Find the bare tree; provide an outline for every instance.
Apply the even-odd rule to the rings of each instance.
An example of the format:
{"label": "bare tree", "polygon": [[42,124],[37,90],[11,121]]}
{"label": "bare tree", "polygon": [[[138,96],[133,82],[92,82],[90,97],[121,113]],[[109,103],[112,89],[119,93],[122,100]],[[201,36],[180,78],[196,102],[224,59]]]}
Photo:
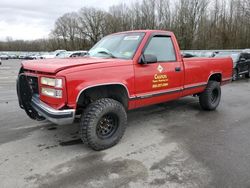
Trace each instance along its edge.
{"label": "bare tree", "polygon": [[170,1],[168,0],[157,0],[155,1],[156,5],[156,16],[157,28],[160,29],[171,29],[171,21],[172,17],[170,9]]}
{"label": "bare tree", "polygon": [[88,49],[103,37],[111,33],[128,30],[149,29],[157,29],[172,30],[176,35],[182,49],[203,49],[250,48],[250,0],[244,0],[177,0],[173,1],[169,0],[144,0],[137,1],[129,5],[125,3],[119,4],[115,6],[111,6],[108,11],[92,8],[82,8],[79,12],[68,13],[63,15],[56,20],[55,25],[48,40],[22,41],[16,41],[8,40],[5,42],[0,42],[0,50],[29,50],[52,50],[62,48],[70,50],[79,49]]}
{"label": "bare tree", "polygon": [[126,4],[123,3],[118,5],[110,7],[109,12],[108,18],[107,16],[106,19],[107,26],[109,26],[108,30],[110,33],[122,31],[130,30],[132,29],[131,22],[131,18],[129,8]]}
{"label": "bare tree", "polygon": [[186,49],[191,49],[197,37],[197,34],[200,22],[204,14],[205,14],[208,3],[208,1],[206,0],[178,0],[180,1],[175,4],[175,9],[176,11],[173,22],[174,27],[173,28],[176,33],[177,36],[180,41],[181,46],[185,48]]}
{"label": "bare tree", "polygon": [[93,43],[95,43],[102,37],[106,27],[105,22],[106,24],[105,19],[107,15],[107,13],[101,10],[99,10],[92,8],[82,8],[79,13],[79,16],[78,27],[81,33]]}

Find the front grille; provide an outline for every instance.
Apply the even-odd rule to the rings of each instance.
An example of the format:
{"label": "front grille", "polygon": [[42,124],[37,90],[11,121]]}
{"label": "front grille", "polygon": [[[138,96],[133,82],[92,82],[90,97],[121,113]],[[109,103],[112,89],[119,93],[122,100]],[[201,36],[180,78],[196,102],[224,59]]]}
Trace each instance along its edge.
{"label": "front grille", "polygon": [[19,103],[20,107],[25,110],[25,111],[30,118],[36,120],[41,121],[39,120],[44,120],[44,116],[43,118],[31,105],[31,101],[34,94],[38,94],[39,91],[38,86],[38,77],[28,76],[23,73],[20,73],[17,82],[17,91]]}
{"label": "front grille", "polygon": [[38,79],[37,77],[29,76],[27,76],[27,81],[33,94],[39,94]]}

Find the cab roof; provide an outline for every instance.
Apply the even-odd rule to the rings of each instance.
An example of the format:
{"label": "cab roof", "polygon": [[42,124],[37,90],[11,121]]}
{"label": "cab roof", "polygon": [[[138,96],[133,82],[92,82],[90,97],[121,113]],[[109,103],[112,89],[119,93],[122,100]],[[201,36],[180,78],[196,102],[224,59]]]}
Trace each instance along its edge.
{"label": "cab roof", "polygon": [[[118,34],[133,33],[145,33],[149,34],[158,33],[167,34],[172,36],[173,34],[173,32],[162,30],[133,30],[129,31],[125,31],[116,33],[113,34]],[[112,33],[111,35],[113,35]]]}

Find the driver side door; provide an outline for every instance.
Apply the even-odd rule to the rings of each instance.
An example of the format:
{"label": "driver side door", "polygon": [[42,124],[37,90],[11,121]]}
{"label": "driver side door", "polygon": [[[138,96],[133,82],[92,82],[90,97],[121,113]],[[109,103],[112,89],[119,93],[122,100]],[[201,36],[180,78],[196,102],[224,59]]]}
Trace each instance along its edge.
{"label": "driver side door", "polygon": [[182,92],[184,77],[184,69],[182,61],[177,61],[176,54],[173,42],[170,36],[164,35],[155,35],[150,38],[143,51],[143,54],[148,55],[152,55],[157,57],[157,62],[152,63],[148,64],[135,64],[135,82],[136,100],[137,98],[136,107],[138,107],[159,103],[179,98],[181,96]]}

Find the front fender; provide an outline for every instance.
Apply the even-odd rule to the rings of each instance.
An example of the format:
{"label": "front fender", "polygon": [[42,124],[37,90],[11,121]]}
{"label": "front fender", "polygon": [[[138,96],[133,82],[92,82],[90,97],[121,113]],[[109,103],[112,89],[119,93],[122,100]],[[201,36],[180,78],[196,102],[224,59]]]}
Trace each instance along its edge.
{"label": "front fender", "polygon": [[81,93],[88,88],[94,87],[95,86],[115,84],[119,84],[125,87],[128,93],[128,96],[133,96],[134,92],[134,68],[132,62],[128,61],[123,61],[121,62],[112,63],[108,64],[105,64],[105,68],[103,63],[86,66],[79,67],[75,67],[67,70],[62,71],[59,73],[61,76],[65,76],[66,80],[66,84],[68,101],[68,106],[72,108],[76,108],[76,103]]}

